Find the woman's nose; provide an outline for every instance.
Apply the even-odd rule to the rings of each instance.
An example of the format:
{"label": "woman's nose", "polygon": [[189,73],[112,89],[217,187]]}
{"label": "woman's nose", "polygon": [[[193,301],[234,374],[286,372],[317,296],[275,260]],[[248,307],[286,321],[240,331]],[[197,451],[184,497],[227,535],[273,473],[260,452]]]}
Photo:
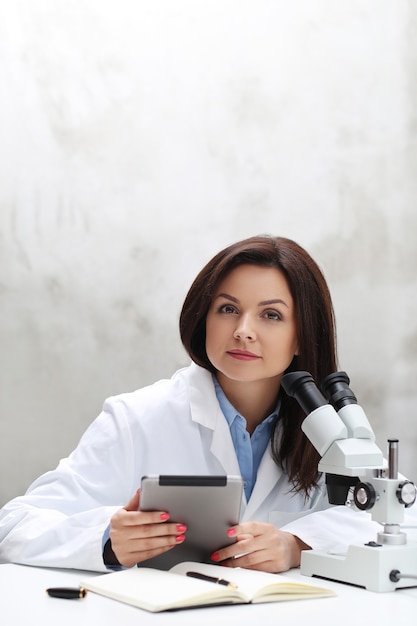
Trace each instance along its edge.
{"label": "woman's nose", "polygon": [[234,332],[234,338],[241,340],[251,340],[255,339],[255,333],[249,322],[248,318],[242,318],[236,328]]}

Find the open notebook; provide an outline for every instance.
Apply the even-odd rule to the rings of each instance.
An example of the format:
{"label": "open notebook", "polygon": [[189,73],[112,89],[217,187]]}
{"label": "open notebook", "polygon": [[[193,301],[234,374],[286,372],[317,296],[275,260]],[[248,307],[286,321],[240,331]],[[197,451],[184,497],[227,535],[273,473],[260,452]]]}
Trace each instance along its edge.
{"label": "open notebook", "polygon": [[[153,612],[195,607],[224,604],[263,603],[336,596],[332,590],[306,583],[295,582],[281,574],[274,574],[239,568],[228,568],[223,566],[190,562],[182,562],[167,571],[150,568],[134,568],[102,575],[85,580],[80,583],[83,588],[107,597]],[[202,580],[194,576],[198,574],[210,579]]]}

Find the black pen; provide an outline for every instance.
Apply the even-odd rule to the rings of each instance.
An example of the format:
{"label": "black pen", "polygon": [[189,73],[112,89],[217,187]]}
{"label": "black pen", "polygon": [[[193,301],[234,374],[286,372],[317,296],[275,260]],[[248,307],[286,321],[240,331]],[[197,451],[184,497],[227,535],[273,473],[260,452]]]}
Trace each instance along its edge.
{"label": "black pen", "polygon": [[69,599],[80,599],[85,597],[87,593],[87,590],[83,588],[56,587],[54,588],[50,588],[46,589],[47,594],[52,597],[58,598]]}
{"label": "black pen", "polygon": [[190,572],[186,572],[186,576],[217,584],[218,584],[232,588],[237,588],[237,585],[233,583],[222,578],[218,578],[210,576],[197,572],[188,571]]}

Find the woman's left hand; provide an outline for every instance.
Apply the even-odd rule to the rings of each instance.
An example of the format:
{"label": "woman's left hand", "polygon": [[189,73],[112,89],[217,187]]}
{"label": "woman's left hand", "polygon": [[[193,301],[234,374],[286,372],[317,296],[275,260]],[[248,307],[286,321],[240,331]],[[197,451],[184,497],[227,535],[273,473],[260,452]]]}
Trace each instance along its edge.
{"label": "woman's left hand", "polygon": [[301,555],[302,550],[311,548],[295,536],[287,532],[281,531],[271,524],[259,522],[246,522],[232,527],[228,531],[228,536],[237,538],[236,543],[216,551],[211,557],[213,562],[230,567],[240,567],[276,573],[281,572],[300,565]]}

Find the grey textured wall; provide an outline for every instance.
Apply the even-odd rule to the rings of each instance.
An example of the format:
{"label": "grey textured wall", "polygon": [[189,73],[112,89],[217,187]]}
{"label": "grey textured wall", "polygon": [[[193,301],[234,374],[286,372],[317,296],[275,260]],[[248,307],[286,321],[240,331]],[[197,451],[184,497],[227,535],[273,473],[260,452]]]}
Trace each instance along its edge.
{"label": "grey textured wall", "polygon": [[403,0],[209,0],[17,0],[0,2],[0,504],[23,491],[38,474],[51,468],[75,446],[82,432],[100,411],[104,397],[164,378],[188,361],[178,340],[177,319],[183,298],[195,274],[217,249],[238,238],[265,232],[292,237],[307,248],[320,263],[332,289],[337,316],[341,367],[349,372],[354,389],[375,430],[381,449],[390,435],[400,437],[400,469],[416,481],[417,405],[417,223],[416,202],[417,180],[417,4]]}

